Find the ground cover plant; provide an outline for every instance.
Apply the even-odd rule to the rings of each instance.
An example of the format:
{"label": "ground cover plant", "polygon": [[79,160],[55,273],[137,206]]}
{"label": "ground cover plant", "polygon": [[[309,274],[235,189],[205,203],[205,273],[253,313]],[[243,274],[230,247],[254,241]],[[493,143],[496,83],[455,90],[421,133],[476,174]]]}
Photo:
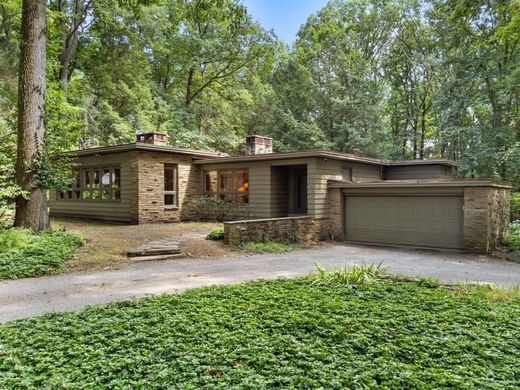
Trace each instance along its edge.
{"label": "ground cover plant", "polygon": [[490,286],[442,286],[431,281],[397,281],[389,279],[382,268],[365,266],[357,269],[358,278],[347,276],[344,270],[291,280],[258,281],[237,285],[196,289],[177,295],[168,295],[86,309],[78,313],[55,314],[44,317],[10,322],[0,326],[0,383],[7,388],[208,388],[376,388],[518,388],[520,384],[520,312],[519,289],[512,289],[497,295]]}
{"label": "ground cover plant", "polygon": [[306,248],[305,244],[298,242],[287,242],[283,243],[270,241],[261,241],[259,242],[245,242],[234,245],[236,249],[243,251],[255,253],[283,253]]}
{"label": "ground cover plant", "polygon": [[83,244],[83,240],[79,235],[63,232],[43,232],[36,235],[29,230],[13,228],[0,228],[0,279],[10,279],[44,275],[60,269],[62,265],[74,252],[79,247]]}

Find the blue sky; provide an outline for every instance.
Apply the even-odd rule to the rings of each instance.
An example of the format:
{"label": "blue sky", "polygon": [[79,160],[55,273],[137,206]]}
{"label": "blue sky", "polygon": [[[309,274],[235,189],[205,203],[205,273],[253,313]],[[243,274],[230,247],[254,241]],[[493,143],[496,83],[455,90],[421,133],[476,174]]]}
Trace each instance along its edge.
{"label": "blue sky", "polygon": [[327,4],[328,0],[242,0],[255,21],[259,22],[266,30],[273,30],[279,38],[283,40],[287,43],[291,43],[296,39],[296,35],[301,25],[307,20],[308,16],[314,13]]}

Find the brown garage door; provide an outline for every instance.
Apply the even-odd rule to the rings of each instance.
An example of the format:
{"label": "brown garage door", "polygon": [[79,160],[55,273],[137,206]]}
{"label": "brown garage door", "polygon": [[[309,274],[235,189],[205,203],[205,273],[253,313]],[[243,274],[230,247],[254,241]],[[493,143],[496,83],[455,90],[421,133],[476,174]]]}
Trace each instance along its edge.
{"label": "brown garage door", "polygon": [[454,196],[346,196],[345,201],[345,239],[350,241],[445,248],[463,249],[463,198]]}

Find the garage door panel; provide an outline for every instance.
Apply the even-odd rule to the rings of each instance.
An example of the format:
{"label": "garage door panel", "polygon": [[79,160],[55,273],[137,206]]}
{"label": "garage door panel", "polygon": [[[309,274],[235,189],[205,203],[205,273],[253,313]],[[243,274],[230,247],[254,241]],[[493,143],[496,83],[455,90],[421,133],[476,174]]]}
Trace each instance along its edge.
{"label": "garage door panel", "polygon": [[432,196],[346,196],[345,211],[345,233],[346,239],[352,241],[447,248],[463,248],[463,197]]}

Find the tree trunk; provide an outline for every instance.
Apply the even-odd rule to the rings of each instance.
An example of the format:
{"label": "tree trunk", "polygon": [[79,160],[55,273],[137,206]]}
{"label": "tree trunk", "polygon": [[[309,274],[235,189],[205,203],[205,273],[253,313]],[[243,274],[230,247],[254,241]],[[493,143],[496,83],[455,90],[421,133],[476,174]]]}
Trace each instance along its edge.
{"label": "tree trunk", "polygon": [[30,228],[34,231],[40,231],[49,228],[49,219],[46,195],[44,188],[35,188],[35,180],[34,173],[27,172],[39,153],[44,154],[44,108],[46,81],[46,0],[23,0],[20,55],[19,79],[18,116],[18,129],[16,175],[17,184],[29,194],[28,200],[18,196],[16,204],[15,226]]}

